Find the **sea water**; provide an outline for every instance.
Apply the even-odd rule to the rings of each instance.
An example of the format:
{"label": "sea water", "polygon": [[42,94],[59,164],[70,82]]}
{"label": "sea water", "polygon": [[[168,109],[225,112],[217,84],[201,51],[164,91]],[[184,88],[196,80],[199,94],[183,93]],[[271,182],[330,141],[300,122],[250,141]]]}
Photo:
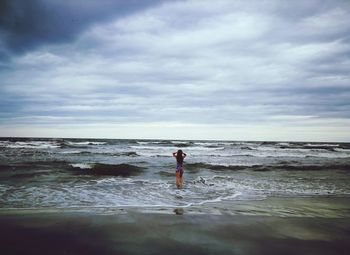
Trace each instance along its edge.
{"label": "sea water", "polygon": [[[338,197],[350,197],[350,143],[261,142],[237,141],[203,141],[80,139],[6,138],[0,138],[0,208],[88,208],[153,207],[170,207],[183,208],[209,206],[214,203],[250,200],[262,200],[272,197],[317,197],[321,196]],[[175,173],[176,161],[171,154],[181,148],[187,155],[184,164],[184,188],[179,190],[175,185]]]}

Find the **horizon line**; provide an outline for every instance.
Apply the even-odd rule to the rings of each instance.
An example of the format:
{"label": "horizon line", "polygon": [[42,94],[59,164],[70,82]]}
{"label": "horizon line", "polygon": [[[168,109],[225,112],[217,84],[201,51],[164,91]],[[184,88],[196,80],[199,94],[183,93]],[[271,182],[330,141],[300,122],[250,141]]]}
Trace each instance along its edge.
{"label": "horizon line", "polygon": [[107,138],[85,137],[65,137],[33,136],[0,136],[0,139],[6,139],[10,138],[15,139],[81,139],[85,140],[89,139],[98,140],[158,140],[165,141],[169,140],[176,141],[206,141],[213,142],[217,141],[228,142],[272,142],[281,143],[285,142],[291,143],[289,142],[304,143],[350,143],[350,141],[323,141],[301,140],[267,140],[244,140],[236,139],[238,140],[230,139],[184,139],[162,138]]}

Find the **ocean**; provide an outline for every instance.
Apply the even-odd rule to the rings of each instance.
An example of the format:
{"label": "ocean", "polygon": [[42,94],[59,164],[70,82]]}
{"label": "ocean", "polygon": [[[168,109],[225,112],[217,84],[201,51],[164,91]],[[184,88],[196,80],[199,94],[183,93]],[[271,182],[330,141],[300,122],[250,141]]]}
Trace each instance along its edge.
{"label": "ocean", "polygon": [[[331,198],[350,197],[350,143],[271,142],[227,141],[134,140],[98,139],[0,138],[0,208],[5,209],[18,208],[47,209],[72,208],[90,210],[124,208],[180,208],[184,209],[199,208],[214,209],[214,205],[235,203],[235,201],[263,201],[269,198],[278,198],[303,197],[310,198],[327,196]],[[187,155],[184,164],[184,189],[177,189],[175,185],[175,173],[176,161],[171,154],[181,148]],[[288,211],[275,210],[269,207],[269,213],[295,215],[299,213],[298,208],[292,208]]]}

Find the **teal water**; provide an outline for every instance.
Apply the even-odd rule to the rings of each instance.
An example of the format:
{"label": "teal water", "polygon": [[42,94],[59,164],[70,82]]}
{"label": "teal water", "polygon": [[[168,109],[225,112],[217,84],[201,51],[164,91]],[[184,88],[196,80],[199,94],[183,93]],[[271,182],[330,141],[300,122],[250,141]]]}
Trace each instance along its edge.
{"label": "teal water", "polygon": [[[271,197],[350,197],[350,145],[345,143],[248,142],[240,141],[189,141],[81,139],[0,138],[0,208],[74,208],[165,207],[178,208],[213,207],[215,203],[224,203],[238,201],[265,200]],[[185,160],[185,184],[182,190],[175,189],[175,160],[171,153],[179,149],[185,151],[188,156]]]}

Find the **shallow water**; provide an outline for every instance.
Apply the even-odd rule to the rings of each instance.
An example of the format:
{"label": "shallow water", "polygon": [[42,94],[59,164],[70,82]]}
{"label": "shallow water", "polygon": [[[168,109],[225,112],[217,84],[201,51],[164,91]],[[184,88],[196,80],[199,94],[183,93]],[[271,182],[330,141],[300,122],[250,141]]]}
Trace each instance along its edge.
{"label": "shallow water", "polygon": [[[82,139],[37,139],[1,138],[0,143],[0,208],[19,208],[122,207],[158,207],[163,206],[181,208],[187,208],[213,205],[219,202],[262,200],[272,197],[317,197],[321,196],[350,197],[350,144],[342,143],[299,143],[211,141],[124,140]],[[182,190],[175,189],[175,160],[171,153],[180,148],[189,155],[185,160],[185,184]]]}

